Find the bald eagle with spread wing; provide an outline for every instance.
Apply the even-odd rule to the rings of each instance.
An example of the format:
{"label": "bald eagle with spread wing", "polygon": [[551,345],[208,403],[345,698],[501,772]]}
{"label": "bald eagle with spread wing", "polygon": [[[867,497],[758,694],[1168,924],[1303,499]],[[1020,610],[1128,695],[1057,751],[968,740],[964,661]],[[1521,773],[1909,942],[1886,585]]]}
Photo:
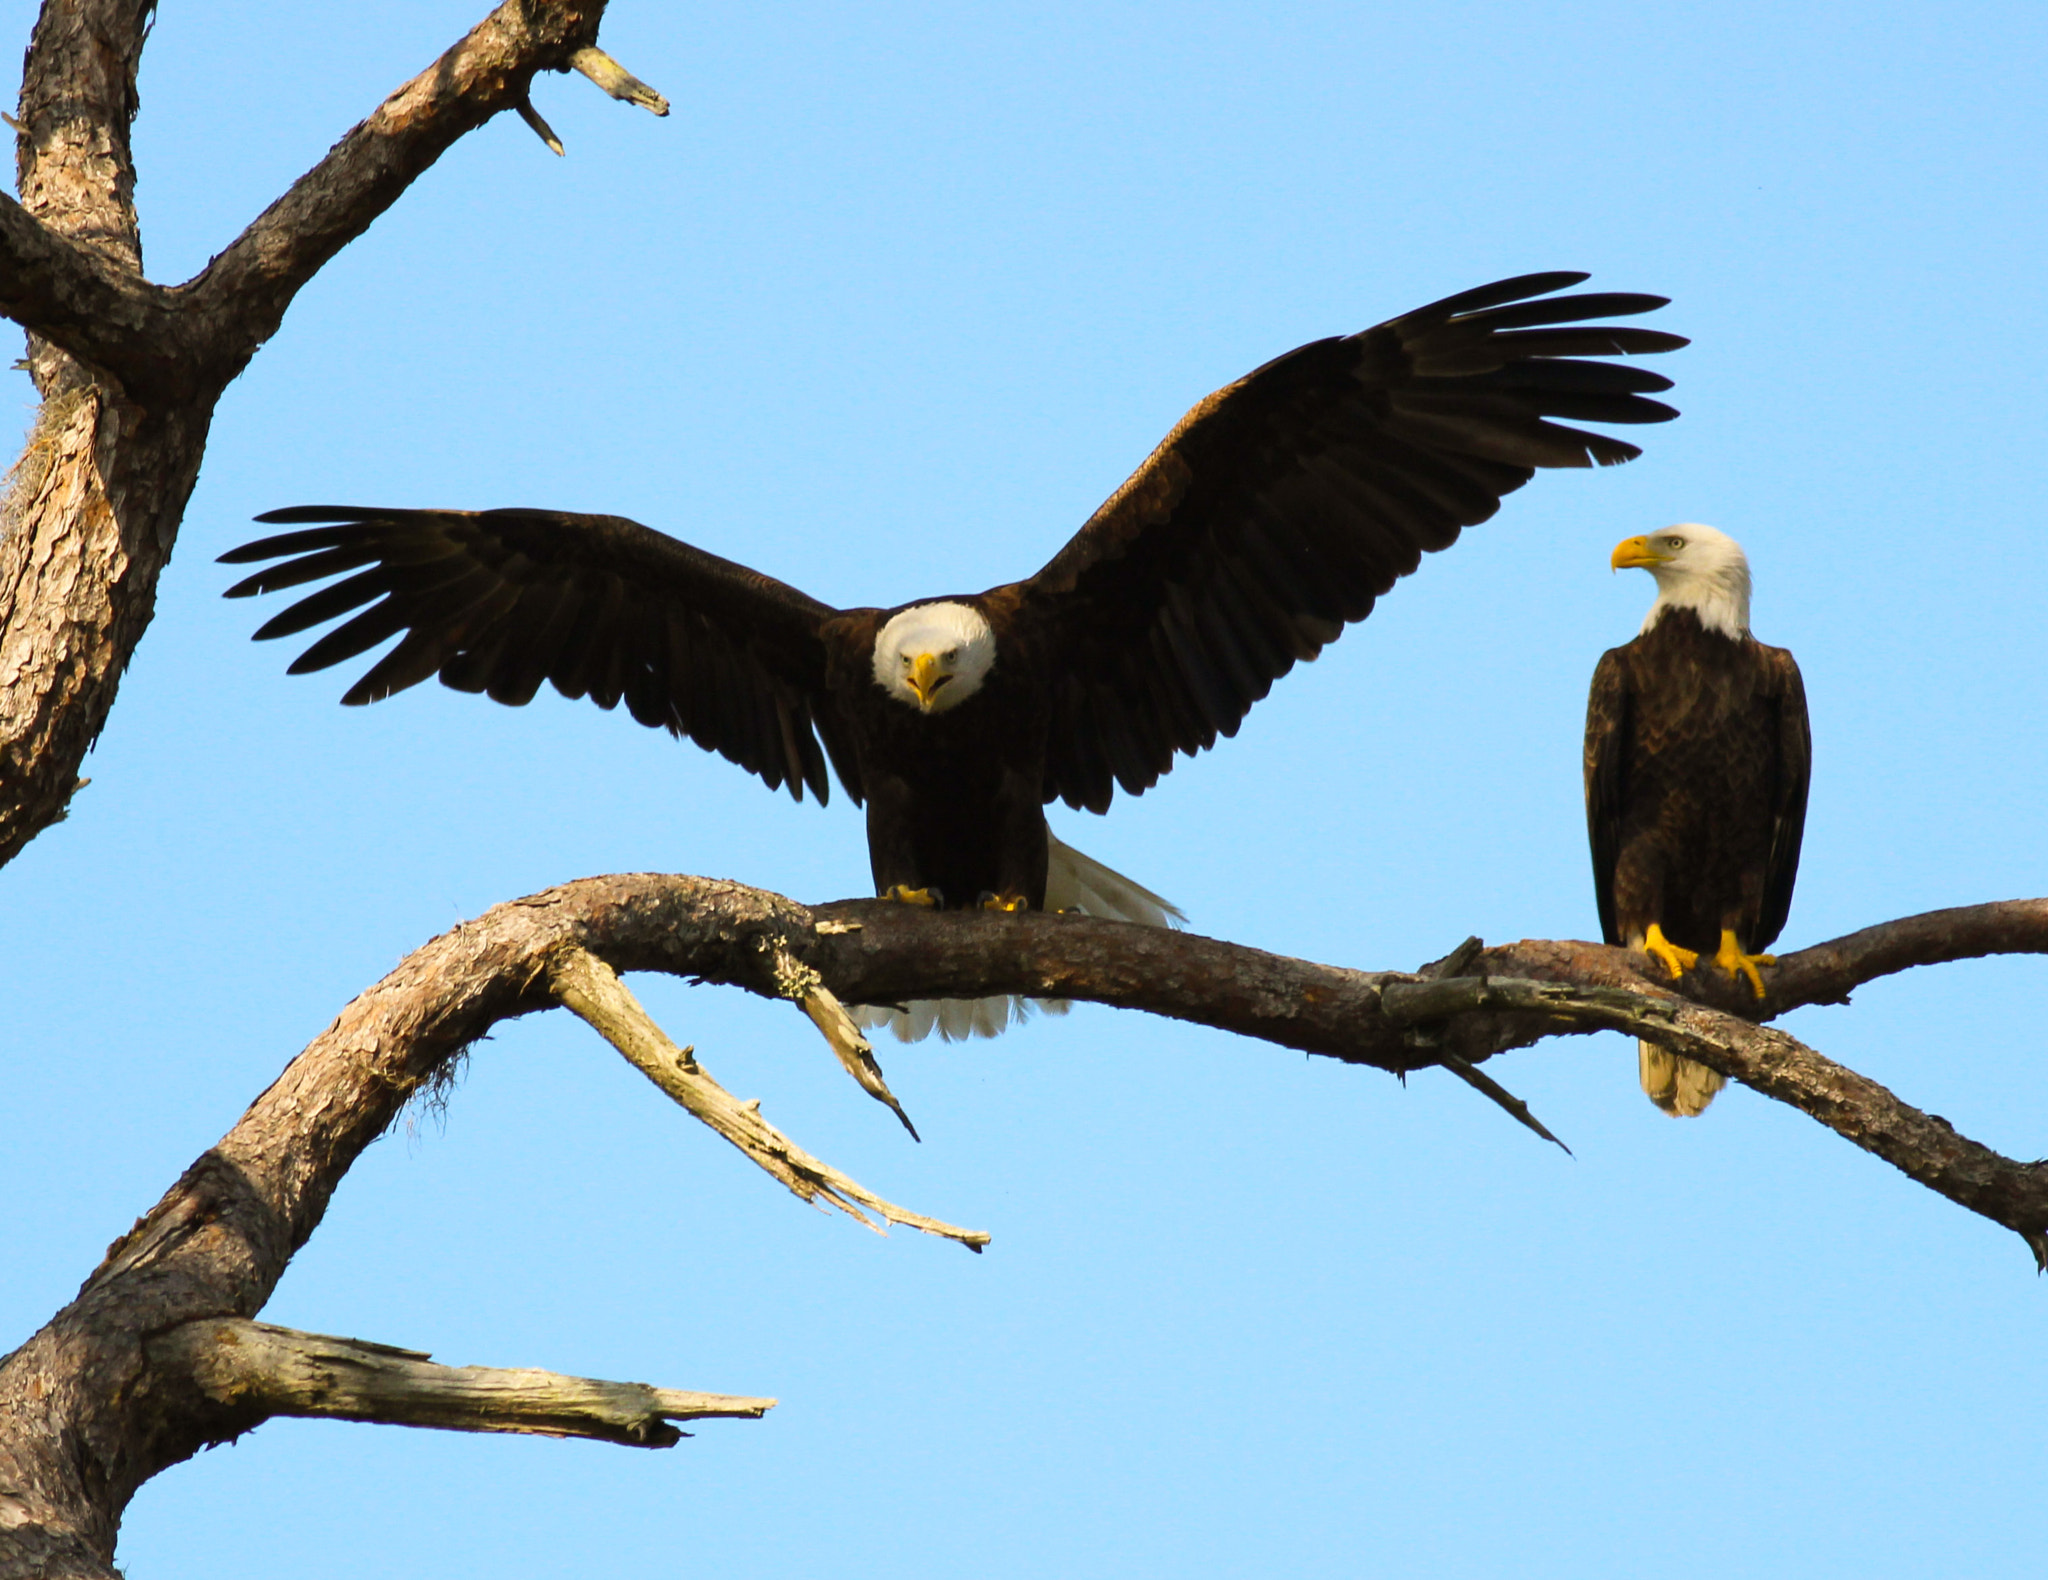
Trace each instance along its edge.
{"label": "bald eagle with spread wing", "polygon": [[1666,299],[1622,292],[1555,296],[1587,276],[1562,271],[1513,278],[1447,298],[1363,332],[1300,346],[1201,401],[1050,562],[1026,581],[888,608],[836,609],[774,579],[623,518],[519,508],[478,512],[295,506],[258,519],[299,528],[224,554],[226,563],[278,561],[228,590],[234,598],[341,577],[268,621],[256,638],[286,637],[347,615],[289,666],[293,674],[326,668],[399,637],[342,698],[373,703],[437,674],[445,685],[521,706],[543,683],[698,742],[795,796],[828,797],[830,768],[866,815],[873,881],[882,896],[948,907],[1075,908],[1163,923],[1164,901],[1051,839],[1042,808],[1056,798],[1099,813],[1226,735],[1295,663],[1311,660],[1421,560],[1488,517],[1539,468],[1623,463],[1639,448],[1568,423],[1652,423],[1677,414],[1646,395],[1670,388],[1667,377],[1591,358],[1670,351],[1687,343],[1672,333],[1587,322],[1648,312]]}
{"label": "bald eagle with spread wing", "polygon": [[[1732,978],[1745,978],[1758,1000],[1767,995],[1760,969],[1787,919],[1797,876],[1810,777],[1811,739],[1802,677],[1790,652],[1758,642],[1749,629],[1751,578],[1746,555],[1732,538],[1709,526],[1685,524],[1622,541],[1611,553],[1612,568],[1646,568],[1656,580],[1658,592],[1637,638],[1602,655],[1591,687],[1584,747],[1584,785],[1599,909],[1605,942],[1646,952],[1677,980],[1705,954]],[[1640,1084],[1658,1107],[1675,1116],[1699,1115],[1725,1083],[1718,1073],[1648,1042],[1639,1042]]]}

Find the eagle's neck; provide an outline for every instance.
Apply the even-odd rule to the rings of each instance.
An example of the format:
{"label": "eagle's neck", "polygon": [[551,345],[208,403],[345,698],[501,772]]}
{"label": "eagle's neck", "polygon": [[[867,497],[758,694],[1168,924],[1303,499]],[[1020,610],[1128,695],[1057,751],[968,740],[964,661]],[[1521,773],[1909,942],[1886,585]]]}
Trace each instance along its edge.
{"label": "eagle's neck", "polygon": [[1738,557],[1710,566],[1654,569],[1659,591],[1640,629],[1646,634],[1656,626],[1667,609],[1690,609],[1704,629],[1737,640],[1749,633],[1751,583],[1746,561]]}

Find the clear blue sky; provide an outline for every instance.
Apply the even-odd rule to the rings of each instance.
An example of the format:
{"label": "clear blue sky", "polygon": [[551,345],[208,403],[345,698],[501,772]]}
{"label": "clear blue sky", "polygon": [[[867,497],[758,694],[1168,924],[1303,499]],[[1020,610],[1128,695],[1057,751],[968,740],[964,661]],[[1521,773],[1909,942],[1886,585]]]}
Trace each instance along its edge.
{"label": "clear blue sky", "polygon": [[[466,140],[319,278],[222,405],[176,561],[72,815],[1,874],[2,1345],[26,1335],[344,1001],[455,921],[560,879],[637,868],[730,875],[809,900],[865,892],[859,814],[794,806],[720,760],[551,693],[519,712],[429,686],[367,711],[340,709],[341,674],[290,680],[213,558],[286,503],[535,504],[625,513],[847,605],[985,587],[1039,566],[1197,397],[1284,349],[1503,275],[1559,267],[1670,296],[1680,419],[1624,470],[1542,477],[1256,710],[1238,738],[1063,836],[1177,899],[1202,931],[1350,966],[1413,967],[1459,941],[1594,933],[1577,776],[1584,690],[1598,652],[1633,633],[1652,586],[1606,569],[1613,541],[1677,519],[1716,523],[1752,553],[1758,634],[1799,654],[1817,736],[1812,811],[1789,948],[1929,907],[2048,891],[2042,436],[2048,417],[2048,14],[2037,4],[964,5],[678,7],[616,0],[604,41],[677,106],[660,122],[564,77],[538,87],[566,161],[508,117]],[[1554,1043],[1491,1067],[1577,1149],[1567,1160],[1443,1075],[1393,1079],[1092,1007],[991,1044],[882,1051],[925,1145],[846,1083],[793,1009],[656,979],[635,983],[674,1035],[802,1142],[896,1201],[994,1232],[987,1256],[810,1212],[672,1109],[583,1027],[558,1013],[507,1027],[479,1048],[448,1114],[367,1153],[265,1313],[275,1321],[500,1363],[783,1398],[762,1424],[712,1423],[674,1452],[282,1422],[158,1478],[131,1507],[120,1556],[135,1577],[612,1572],[778,1577],[2039,1575],[2048,1294],[2021,1245],[1788,1111],[1738,1088],[1694,1124],[1652,1110],[1621,1037]],[[149,271],[185,280],[355,121],[481,15],[483,0],[165,7],[149,47],[136,138]],[[2048,1153],[2038,961],[1917,972],[1790,1028],[2011,1155]]]}

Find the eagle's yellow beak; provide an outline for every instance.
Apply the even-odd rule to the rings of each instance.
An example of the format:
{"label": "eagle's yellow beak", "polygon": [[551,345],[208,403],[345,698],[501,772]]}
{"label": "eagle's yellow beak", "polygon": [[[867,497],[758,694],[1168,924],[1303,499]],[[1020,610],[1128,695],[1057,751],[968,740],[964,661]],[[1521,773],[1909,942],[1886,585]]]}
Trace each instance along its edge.
{"label": "eagle's yellow beak", "polygon": [[1666,556],[1660,556],[1651,549],[1647,536],[1636,536],[1624,540],[1615,546],[1611,556],[1611,568],[1653,568],[1665,562]]}
{"label": "eagle's yellow beak", "polygon": [[939,659],[934,653],[926,652],[917,655],[914,660],[909,682],[918,697],[922,711],[930,712],[933,707],[938,689],[950,677],[940,672]]}

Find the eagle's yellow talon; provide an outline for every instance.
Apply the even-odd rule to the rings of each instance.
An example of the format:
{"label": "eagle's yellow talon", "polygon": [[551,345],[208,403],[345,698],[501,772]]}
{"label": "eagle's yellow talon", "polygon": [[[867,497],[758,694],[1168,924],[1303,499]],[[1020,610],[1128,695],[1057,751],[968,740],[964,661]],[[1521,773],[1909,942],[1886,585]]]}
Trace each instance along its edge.
{"label": "eagle's yellow talon", "polygon": [[937,907],[938,899],[930,888],[912,888],[899,882],[891,886],[879,897],[890,901],[927,907]]}
{"label": "eagle's yellow talon", "polygon": [[1739,976],[1747,978],[1757,998],[1761,1000],[1768,995],[1758,967],[1765,964],[1776,964],[1776,957],[1768,954],[1748,955],[1741,950],[1735,934],[1731,929],[1722,929],[1719,948],[1713,962],[1732,977]]}
{"label": "eagle's yellow talon", "polygon": [[1698,952],[1675,945],[1665,938],[1659,924],[1652,922],[1641,947],[1649,955],[1663,965],[1672,979],[1676,980],[1686,971],[1697,965],[1699,958]]}
{"label": "eagle's yellow talon", "polygon": [[991,893],[983,896],[981,901],[982,909],[1010,913],[1020,912],[1029,909],[1026,900],[1022,895],[1000,895]]}

